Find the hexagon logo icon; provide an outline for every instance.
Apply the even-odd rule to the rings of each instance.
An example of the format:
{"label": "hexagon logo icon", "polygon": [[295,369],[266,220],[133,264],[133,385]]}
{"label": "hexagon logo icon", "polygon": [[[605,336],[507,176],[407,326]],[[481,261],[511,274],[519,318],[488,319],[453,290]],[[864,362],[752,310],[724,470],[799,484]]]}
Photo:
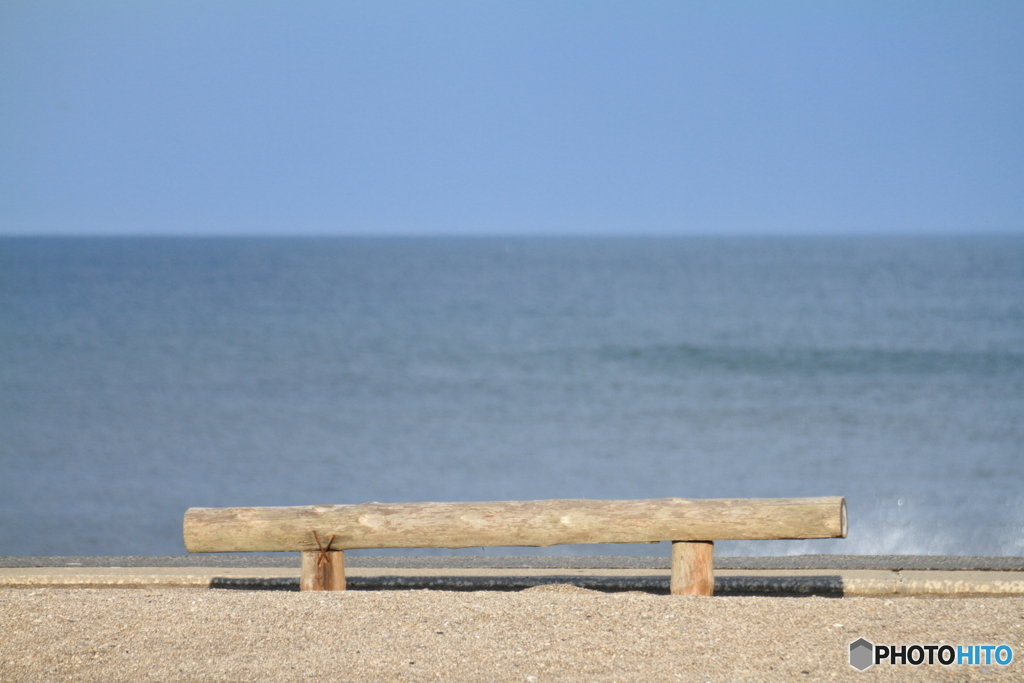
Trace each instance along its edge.
{"label": "hexagon logo icon", "polygon": [[864,671],[873,665],[873,653],[874,647],[872,643],[863,638],[860,638],[850,643],[849,663],[854,668],[860,671]]}

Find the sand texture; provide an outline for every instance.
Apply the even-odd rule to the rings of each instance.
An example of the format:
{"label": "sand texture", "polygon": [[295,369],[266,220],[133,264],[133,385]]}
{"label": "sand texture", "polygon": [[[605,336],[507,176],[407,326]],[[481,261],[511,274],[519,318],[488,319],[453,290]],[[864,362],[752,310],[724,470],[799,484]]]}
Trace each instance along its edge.
{"label": "sand texture", "polygon": [[[365,591],[318,593],[184,589],[9,589],[0,591],[0,682],[56,681],[498,681],[643,681],[1024,680],[1024,598],[927,599],[714,597],[684,598],[638,593],[600,593],[570,586],[544,586],[519,592]],[[1009,644],[1016,658],[1009,666],[876,666],[861,674],[848,665],[848,644],[860,636],[877,643]]]}

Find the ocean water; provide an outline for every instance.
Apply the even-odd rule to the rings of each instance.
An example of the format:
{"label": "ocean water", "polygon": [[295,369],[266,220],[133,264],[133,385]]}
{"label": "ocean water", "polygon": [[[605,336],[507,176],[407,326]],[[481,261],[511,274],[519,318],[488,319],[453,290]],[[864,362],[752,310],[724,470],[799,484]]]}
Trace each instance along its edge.
{"label": "ocean water", "polygon": [[[719,554],[864,553],[1024,555],[1024,237],[951,238],[383,239],[1,238],[0,243],[0,555],[182,554],[181,516],[189,506],[292,505],[390,501],[594,498],[847,496],[849,539],[719,543]],[[659,554],[667,549],[647,546],[556,547],[518,552]],[[464,549],[460,554],[507,554],[509,549]]]}

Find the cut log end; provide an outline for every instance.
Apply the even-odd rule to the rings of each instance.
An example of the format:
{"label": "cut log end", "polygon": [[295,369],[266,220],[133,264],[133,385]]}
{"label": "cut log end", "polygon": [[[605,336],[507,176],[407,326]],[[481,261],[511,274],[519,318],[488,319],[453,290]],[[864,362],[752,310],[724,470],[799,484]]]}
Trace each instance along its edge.
{"label": "cut log end", "polygon": [[848,527],[847,518],[847,507],[845,497],[841,499],[840,515],[841,525],[841,538],[847,538]]}

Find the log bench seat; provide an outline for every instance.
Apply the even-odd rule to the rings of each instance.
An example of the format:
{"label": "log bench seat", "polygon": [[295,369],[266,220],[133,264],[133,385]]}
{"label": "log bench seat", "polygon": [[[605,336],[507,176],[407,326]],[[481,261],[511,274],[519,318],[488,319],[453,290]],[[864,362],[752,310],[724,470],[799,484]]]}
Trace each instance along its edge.
{"label": "log bench seat", "polygon": [[515,546],[545,547],[563,544],[646,543],[672,541],[670,590],[673,595],[713,595],[713,545],[716,540],[802,539],[847,537],[846,499],[841,497],[754,499],[555,500],[469,503],[381,503],[288,507],[192,508],[185,513],[183,531],[187,552],[302,552],[301,590],[345,590],[344,550],[356,549],[413,548],[449,548]]}

